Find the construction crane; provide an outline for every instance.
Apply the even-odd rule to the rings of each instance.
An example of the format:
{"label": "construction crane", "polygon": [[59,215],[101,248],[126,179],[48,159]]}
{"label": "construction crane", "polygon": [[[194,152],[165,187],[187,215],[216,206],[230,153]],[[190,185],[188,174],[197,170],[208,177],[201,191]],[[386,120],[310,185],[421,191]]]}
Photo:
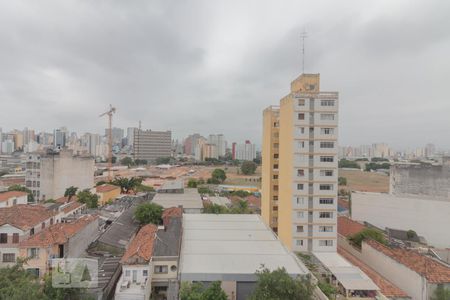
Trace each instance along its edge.
{"label": "construction crane", "polygon": [[110,182],[112,179],[112,117],[115,112],[116,112],[116,108],[112,107],[111,103],[109,109],[109,110],[100,115],[99,117],[104,117],[102,116],[108,115],[109,119],[108,138],[109,149],[108,156],[108,178]]}

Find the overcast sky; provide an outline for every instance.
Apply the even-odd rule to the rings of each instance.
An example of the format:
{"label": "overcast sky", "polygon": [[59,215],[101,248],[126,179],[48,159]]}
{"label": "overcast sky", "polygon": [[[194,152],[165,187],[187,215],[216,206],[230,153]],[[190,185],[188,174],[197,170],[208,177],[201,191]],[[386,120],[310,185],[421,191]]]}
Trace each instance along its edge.
{"label": "overcast sky", "polygon": [[174,137],[182,138],[190,133],[224,133],[228,142],[249,139],[260,144],[262,132],[262,110],[269,105],[274,105],[289,92],[290,82],[301,73],[301,32],[306,28],[306,73],[321,73],[321,90],[340,92],[340,145],[387,142],[397,148],[417,147],[433,141],[439,148],[450,148],[450,1],[263,1],[212,1],[140,1],[0,0],[0,126],[5,130],[28,127],[41,131],[66,125],[72,132],[103,132],[108,120],[97,117],[112,103],[117,109],[113,125],[120,127],[134,127],[141,119],[143,128],[157,130],[172,130]]}

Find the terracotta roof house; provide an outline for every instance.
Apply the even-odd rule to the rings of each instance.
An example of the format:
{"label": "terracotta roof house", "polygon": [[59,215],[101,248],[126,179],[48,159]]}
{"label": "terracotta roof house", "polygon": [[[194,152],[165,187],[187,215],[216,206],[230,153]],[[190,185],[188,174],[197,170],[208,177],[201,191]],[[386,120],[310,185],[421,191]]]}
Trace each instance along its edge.
{"label": "terracotta roof house", "polygon": [[41,276],[48,272],[50,267],[49,262],[52,258],[67,258],[65,257],[75,258],[80,257],[85,250],[98,234],[98,216],[92,215],[85,215],[70,223],[60,223],[54,224],[34,235],[24,240],[19,243],[20,256],[24,258],[28,258],[27,262],[24,264],[24,268],[31,271],[37,275]]}
{"label": "terracotta roof house", "polygon": [[14,206],[14,205],[23,204],[27,204],[28,202],[27,197],[28,199],[28,193],[19,191],[6,191],[8,192],[4,192],[0,193],[0,208]]}
{"label": "terracotta roof house", "polygon": [[96,187],[95,188],[95,192],[99,197],[98,203],[100,207],[101,206],[105,205],[108,201],[113,200],[116,198],[120,195],[121,191],[120,187],[114,185],[108,184],[104,184]]}

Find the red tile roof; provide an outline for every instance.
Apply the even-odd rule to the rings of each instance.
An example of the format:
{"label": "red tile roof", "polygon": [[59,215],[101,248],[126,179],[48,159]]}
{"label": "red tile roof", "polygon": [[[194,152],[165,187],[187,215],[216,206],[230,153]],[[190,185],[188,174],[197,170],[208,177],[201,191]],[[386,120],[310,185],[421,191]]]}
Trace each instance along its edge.
{"label": "red tile roof", "polygon": [[343,236],[348,237],[360,232],[361,231],[365,228],[365,226],[355,221],[354,221],[347,217],[343,216],[339,216],[338,219],[337,229],[339,234]]}
{"label": "red tile roof", "polygon": [[17,191],[6,191],[8,192],[4,192],[0,193],[0,200],[1,202],[6,201],[14,197],[20,197],[29,195],[25,192]]}
{"label": "red tile roof", "polygon": [[120,187],[113,185],[108,184],[104,184],[96,187],[96,192],[100,193],[104,193],[112,191],[118,189],[120,189]]}
{"label": "red tile roof", "polygon": [[415,272],[426,278],[428,282],[437,284],[442,283],[450,283],[450,268],[442,264],[431,258],[414,251],[400,248],[391,248],[381,244],[373,240],[368,240],[364,243],[394,260],[404,265]]}
{"label": "red tile roof", "polygon": [[10,207],[0,208],[0,226],[4,224],[9,224],[23,230],[27,230],[45,221],[54,216],[54,213],[48,210],[44,207],[39,205],[32,205],[21,204]]}
{"label": "red tile roof", "polygon": [[34,247],[46,247],[57,244],[63,244],[67,242],[69,238],[73,236],[83,229],[89,224],[96,220],[99,216],[91,215],[87,215],[82,217],[71,223],[60,223],[54,224],[50,226],[36,234],[21,242],[20,241],[19,247],[23,248]]}
{"label": "red tile roof", "polygon": [[249,195],[251,196],[246,197],[246,199],[248,203],[249,204],[253,206],[255,206],[261,208],[261,198],[257,197],[253,195]]}
{"label": "red tile roof", "polygon": [[390,282],[378,273],[365,264],[360,260],[347,251],[340,247],[338,247],[338,253],[346,259],[352,264],[359,268],[379,287],[382,294],[387,297],[398,298],[405,298],[409,297],[405,292]]}
{"label": "red tile roof", "polygon": [[180,207],[172,207],[164,210],[162,214],[163,225],[166,226],[168,226],[170,222],[170,218],[175,217],[182,217],[183,211],[184,210]]}
{"label": "red tile roof", "polygon": [[121,260],[122,263],[131,264],[135,263],[130,258],[140,258],[148,262],[152,256],[153,252],[153,248],[156,237],[156,233],[158,229],[156,225],[152,224],[147,224],[141,228],[129,245],[123,256]]}
{"label": "red tile roof", "polygon": [[63,212],[66,213],[66,214],[83,206],[85,206],[85,204],[75,201],[71,201],[71,202],[67,204],[67,205],[63,207]]}
{"label": "red tile roof", "polygon": [[[69,197],[65,196],[63,197],[61,197],[55,200],[55,202],[60,203],[65,203],[69,202]],[[77,201],[78,201],[78,199],[76,195],[75,195],[70,198],[70,202]]]}

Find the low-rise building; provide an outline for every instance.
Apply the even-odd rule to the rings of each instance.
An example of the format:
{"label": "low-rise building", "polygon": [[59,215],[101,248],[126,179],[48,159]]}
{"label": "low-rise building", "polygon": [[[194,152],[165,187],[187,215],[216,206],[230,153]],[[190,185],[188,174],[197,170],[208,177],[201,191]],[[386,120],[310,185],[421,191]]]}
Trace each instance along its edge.
{"label": "low-rise building", "polygon": [[97,186],[95,189],[95,193],[99,196],[98,205],[101,206],[105,205],[108,201],[116,199],[120,194],[121,192],[121,188],[117,186],[109,184],[104,184]]}
{"label": "low-rise building", "polygon": [[24,268],[34,273],[39,276],[42,276],[50,270],[51,263],[51,259],[58,258],[78,258],[86,249],[98,233],[98,216],[86,215],[71,223],[62,223],[54,224],[34,235],[20,242],[19,247],[20,251],[19,253],[20,257],[27,258]]}
{"label": "low-rise building", "polygon": [[277,237],[263,222],[259,215],[227,215],[205,214],[183,214],[183,232],[180,261],[180,273],[179,277],[181,281],[193,281],[206,283],[214,281],[222,281],[222,287],[230,299],[240,300],[245,299],[252,293],[256,285],[257,277],[255,273],[263,265],[271,270],[284,267],[291,276],[304,276],[310,273],[298,258],[284,246]]}
{"label": "low-rise building", "polygon": [[164,208],[178,207],[182,205],[184,213],[201,213],[203,206],[202,200],[200,195],[196,189],[192,188],[185,188],[182,193],[156,193],[152,201],[153,202],[160,205]]}
{"label": "low-rise building", "polygon": [[27,201],[28,193],[24,192],[16,191],[8,191],[6,192],[0,193],[0,208],[9,207],[20,204],[25,204],[29,203]]}
{"label": "low-rise building", "polygon": [[54,212],[47,209],[45,207],[19,204],[11,207],[0,208],[0,267],[6,267],[16,263],[16,260],[19,255],[19,243],[27,238],[36,234],[47,227],[61,220],[59,218]]}

